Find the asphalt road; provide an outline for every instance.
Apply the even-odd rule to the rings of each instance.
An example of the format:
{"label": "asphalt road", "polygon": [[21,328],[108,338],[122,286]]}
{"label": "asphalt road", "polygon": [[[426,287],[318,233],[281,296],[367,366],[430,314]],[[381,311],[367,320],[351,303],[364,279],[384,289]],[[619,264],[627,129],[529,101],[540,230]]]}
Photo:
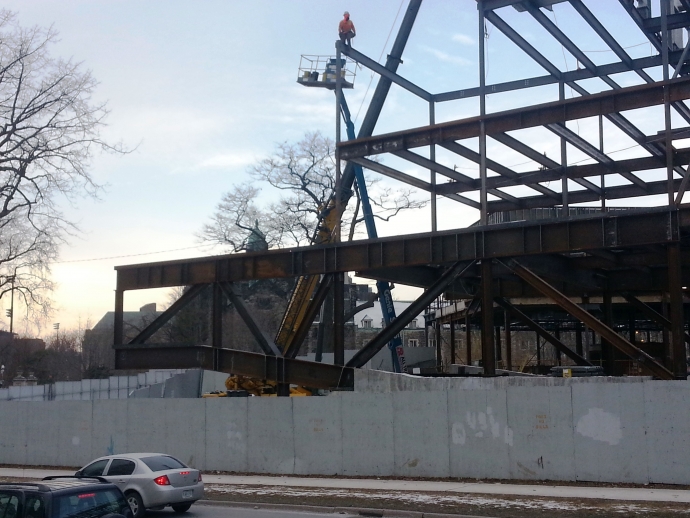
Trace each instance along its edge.
{"label": "asphalt road", "polygon": [[289,511],[265,509],[258,509],[208,505],[193,505],[189,511],[181,515],[176,514],[169,508],[159,511],[148,511],[145,518],[297,518],[307,516],[311,518],[316,518],[327,517],[332,518],[336,516],[340,518],[351,518],[360,515],[324,513],[314,513],[302,511]]}

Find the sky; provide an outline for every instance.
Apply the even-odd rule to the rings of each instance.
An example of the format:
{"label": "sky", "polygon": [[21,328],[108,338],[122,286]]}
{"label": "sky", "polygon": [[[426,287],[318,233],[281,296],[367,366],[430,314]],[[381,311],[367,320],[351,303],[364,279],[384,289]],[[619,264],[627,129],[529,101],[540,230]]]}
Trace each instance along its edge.
{"label": "sky", "polygon": [[[4,0],[3,7],[16,13],[21,25],[53,26],[61,35],[51,54],[81,62],[99,82],[94,101],[107,101],[110,112],[103,136],[113,142],[120,141],[133,152],[123,156],[104,154],[95,157],[89,171],[104,188],[98,200],[84,198],[62,209],[79,226],[80,232],[61,248],[60,260],[51,267],[58,286],[53,296],[55,312],[39,332],[15,322],[16,333],[50,333],[55,322],[63,329],[92,326],[114,306],[115,266],[219,254],[224,250],[201,243],[197,235],[221,197],[233,185],[247,180],[246,167],[271,153],[279,142],[296,142],[311,130],[335,137],[335,101],[331,91],[303,87],[296,82],[301,54],[333,55],[339,19],[347,8],[357,29],[354,48],[383,64],[399,27],[407,0],[254,0],[250,2],[235,0]],[[426,0],[421,8],[398,72],[434,94],[478,85],[477,9],[475,0]],[[541,75],[545,73],[493,27],[487,26],[487,83]],[[428,124],[428,104],[394,85],[389,95],[374,133],[382,133]],[[634,58],[650,54],[650,47],[617,2],[585,1]],[[577,61],[558,45],[545,45],[550,36],[529,17],[510,8],[498,12],[561,69],[575,69]],[[616,60],[589,28],[577,24],[569,5],[560,3],[547,15],[579,42],[597,64]],[[558,99],[555,86],[488,98],[489,112]],[[367,69],[358,70],[354,90],[345,93],[358,128],[377,80]],[[379,226],[380,236],[431,231],[429,208]],[[478,219],[478,212],[447,200],[439,200],[439,229],[465,227]],[[437,123],[474,115],[479,109],[476,98],[437,106]],[[147,302],[169,303],[168,290],[126,292],[125,310],[136,310]],[[536,169],[534,163],[494,142],[488,153],[519,171]],[[524,132],[525,139],[557,158],[559,141],[541,129]],[[629,148],[627,139],[612,130],[604,145],[621,159],[644,154]],[[629,114],[646,132],[660,131],[659,112],[652,109]],[[468,174],[476,174],[476,165],[439,152],[439,161]],[[568,126],[597,143],[595,120],[583,120]],[[623,74],[616,79],[624,86],[641,83],[637,76]],[[424,178],[425,172],[391,161],[385,163]],[[395,299],[411,299],[417,292],[398,287]],[[605,89],[599,79],[581,83],[592,91]],[[572,161],[584,158],[573,151]]]}

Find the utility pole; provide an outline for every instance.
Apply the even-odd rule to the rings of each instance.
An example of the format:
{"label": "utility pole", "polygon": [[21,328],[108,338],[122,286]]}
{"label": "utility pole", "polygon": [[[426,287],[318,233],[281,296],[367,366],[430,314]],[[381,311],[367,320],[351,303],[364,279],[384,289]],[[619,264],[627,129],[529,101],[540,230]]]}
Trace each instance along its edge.
{"label": "utility pole", "polygon": [[54,322],[53,327],[56,331],[56,346],[59,339],[59,331],[60,323],[55,323]]}

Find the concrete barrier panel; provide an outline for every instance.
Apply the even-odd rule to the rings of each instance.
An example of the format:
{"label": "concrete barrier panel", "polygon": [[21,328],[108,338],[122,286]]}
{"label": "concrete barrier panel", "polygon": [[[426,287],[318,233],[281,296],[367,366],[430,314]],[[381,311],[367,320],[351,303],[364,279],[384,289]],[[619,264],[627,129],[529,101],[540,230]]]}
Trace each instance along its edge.
{"label": "concrete barrier panel", "polygon": [[645,429],[644,394],[642,383],[597,383],[585,384],[572,384],[574,455],[577,480],[644,483],[648,481]]}
{"label": "concrete barrier panel", "polygon": [[204,441],[205,435],[204,431],[206,426],[205,415],[205,402],[201,399],[168,399],[163,401],[165,406],[165,427],[167,431],[165,443],[165,452],[178,458],[189,466],[199,469],[205,469],[205,445]]}
{"label": "concrete barrier panel", "polygon": [[167,429],[164,400],[159,399],[127,399],[127,418],[128,434],[127,445],[130,452],[160,452],[166,448],[168,433],[177,433]]}
{"label": "concrete barrier panel", "polygon": [[326,397],[297,397],[293,399],[293,413],[295,453],[295,474],[335,475],[343,473],[342,462],[342,434],[341,411],[341,399],[336,394]]}
{"label": "concrete barrier panel", "polygon": [[649,482],[654,483],[679,484],[690,484],[690,383],[686,381],[646,381],[644,385],[645,410],[647,434]]}
{"label": "concrete barrier panel", "polygon": [[38,401],[36,402],[17,402],[25,407],[27,423],[27,432],[26,436],[27,450],[26,459],[28,465],[39,465],[58,466],[58,450],[60,446],[59,436],[63,416],[60,412],[59,406],[62,402],[52,401]]}
{"label": "concrete barrier panel", "polygon": [[290,474],[294,473],[294,427],[292,412],[292,398],[279,398],[256,397],[248,399],[248,467],[251,472],[263,473]]}
{"label": "concrete barrier panel", "polygon": [[448,406],[447,392],[429,392],[394,392],[392,396],[394,424],[395,475],[413,477],[450,477],[449,448]]}
{"label": "concrete barrier panel", "polygon": [[95,400],[93,404],[92,438],[91,445],[91,457],[96,458],[107,455],[130,452],[128,445],[128,421],[127,400]]}
{"label": "concrete barrier panel", "polygon": [[216,470],[244,472],[248,471],[247,448],[247,416],[248,398],[204,398],[206,415],[205,442],[205,465],[207,470]]}
{"label": "concrete barrier panel", "polygon": [[62,402],[53,402],[53,408],[57,411],[59,416],[57,465],[61,466],[80,467],[92,459],[91,439],[92,435],[92,403],[88,401],[64,401]]}
{"label": "concrete barrier panel", "polygon": [[27,406],[21,402],[11,401],[0,401],[0,463],[4,464],[23,465],[27,463],[27,445],[28,441],[27,430],[28,425],[27,418]]}
{"label": "concrete barrier panel", "polygon": [[510,451],[513,447],[512,430],[507,421],[506,402],[506,389],[495,390],[455,390],[448,393],[448,410],[450,445],[450,466],[451,476],[475,478],[506,478],[510,476]]}
{"label": "concrete barrier panel", "polygon": [[571,393],[570,387],[522,387],[507,387],[507,402],[508,422],[513,444],[509,450],[511,466],[511,478],[521,479],[558,480],[575,480]]}
{"label": "concrete barrier panel", "polygon": [[343,474],[351,476],[389,476],[394,474],[394,427],[392,397],[390,393],[362,393],[341,393],[341,406],[343,434]]}

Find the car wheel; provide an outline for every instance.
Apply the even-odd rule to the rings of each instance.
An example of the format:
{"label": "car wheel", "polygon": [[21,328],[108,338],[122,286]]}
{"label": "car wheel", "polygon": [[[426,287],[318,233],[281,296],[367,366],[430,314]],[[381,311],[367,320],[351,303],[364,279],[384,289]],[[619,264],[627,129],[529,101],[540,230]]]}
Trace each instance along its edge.
{"label": "car wheel", "polygon": [[131,491],[125,495],[128,503],[132,511],[134,518],[142,518],[145,514],[145,510],[141,496],[135,491]]}
{"label": "car wheel", "polygon": [[171,506],[174,511],[174,512],[179,514],[184,513],[189,510],[192,504],[190,503],[187,503],[183,504],[176,504]]}

